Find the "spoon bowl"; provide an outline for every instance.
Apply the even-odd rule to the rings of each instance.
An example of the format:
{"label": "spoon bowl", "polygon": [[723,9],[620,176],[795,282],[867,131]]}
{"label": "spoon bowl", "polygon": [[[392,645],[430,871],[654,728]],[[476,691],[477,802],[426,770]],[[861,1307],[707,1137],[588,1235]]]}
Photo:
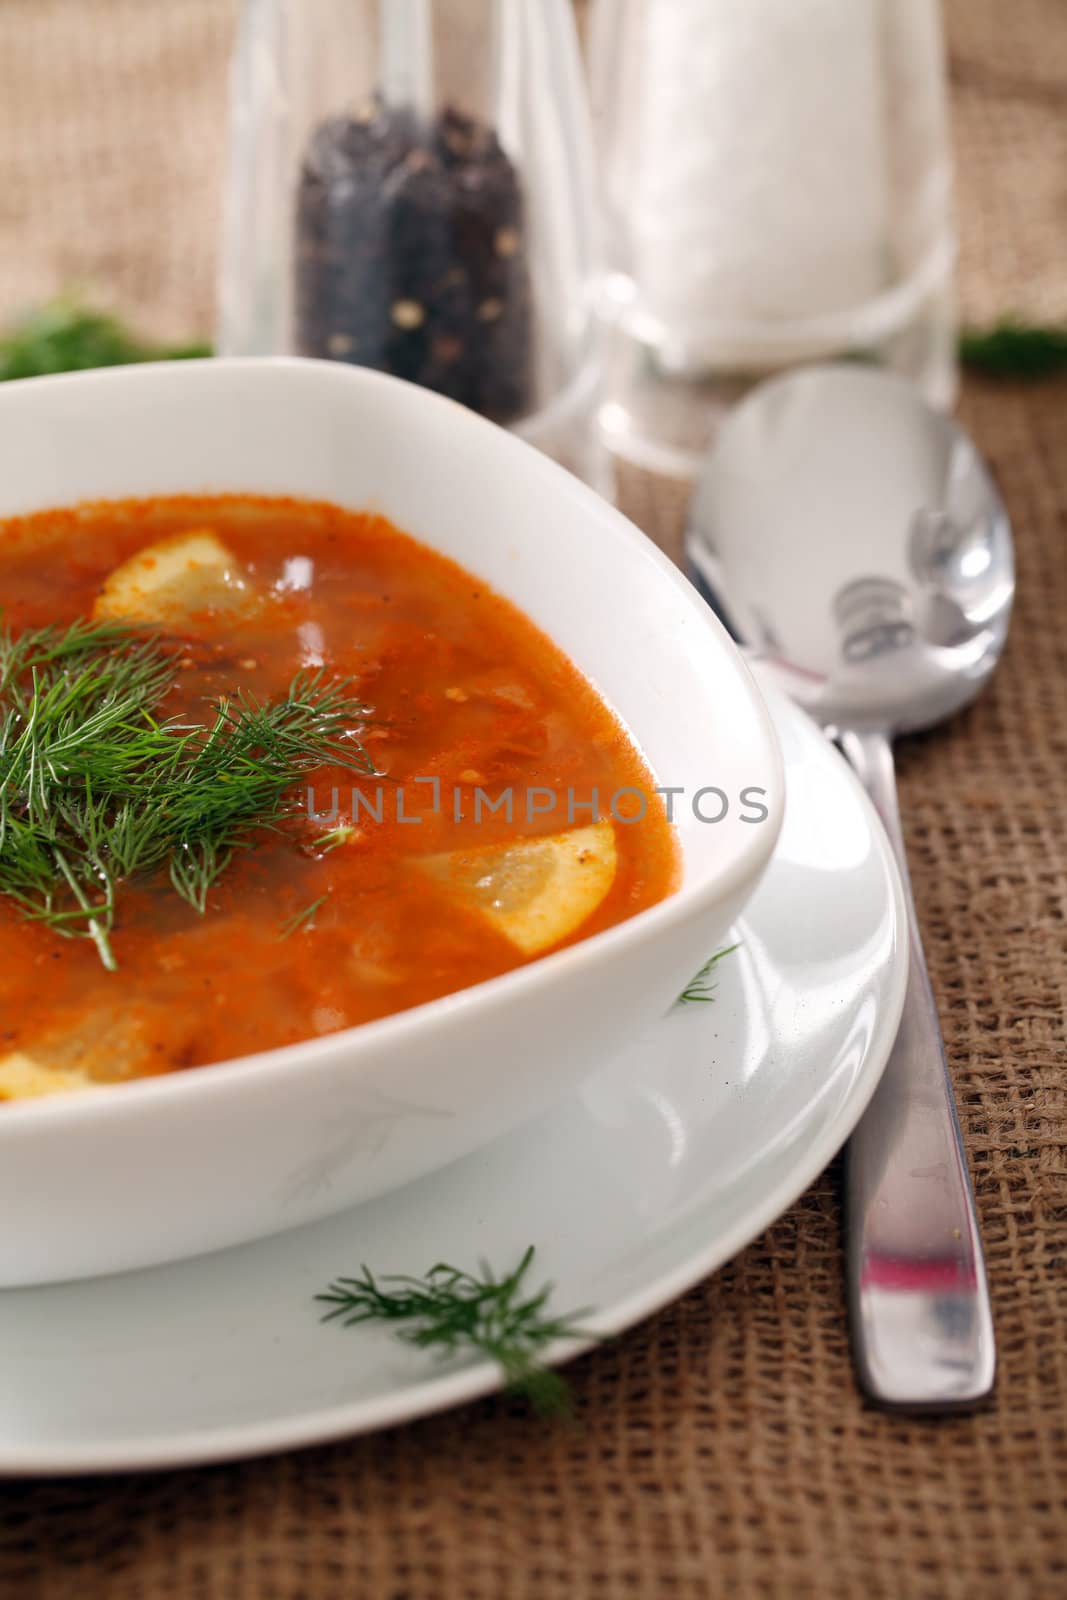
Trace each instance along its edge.
{"label": "spoon bowl", "polygon": [[893,734],[931,727],[967,704],[990,676],[1004,645],[1015,584],[1011,532],[1001,498],[977,449],[953,419],[933,412],[907,381],[860,365],[814,367],[763,385],[726,421],[693,503],[688,553],[697,578],[733,632],[770,663],[787,691],[826,727],[877,728]]}

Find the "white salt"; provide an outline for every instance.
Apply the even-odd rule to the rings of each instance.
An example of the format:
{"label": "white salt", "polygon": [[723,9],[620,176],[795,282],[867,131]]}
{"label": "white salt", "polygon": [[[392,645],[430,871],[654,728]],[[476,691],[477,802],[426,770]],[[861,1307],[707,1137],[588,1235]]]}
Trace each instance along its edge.
{"label": "white salt", "polygon": [[883,291],[890,279],[890,197],[883,59],[883,0],[645,0],[640,68],[633,79],[629,134],[632,163],[626,203],[632,272],[644,321],[659,331],[657,343],[678,365],[747,352],[714,348],[723,327],[789,323],[859,307]]}

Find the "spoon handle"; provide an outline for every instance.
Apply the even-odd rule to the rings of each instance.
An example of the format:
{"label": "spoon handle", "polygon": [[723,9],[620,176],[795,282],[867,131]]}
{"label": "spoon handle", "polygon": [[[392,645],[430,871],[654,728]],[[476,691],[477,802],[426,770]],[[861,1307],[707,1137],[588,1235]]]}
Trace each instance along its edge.
{"label": "spoon handle", "polygon": [[908,875],[890,742],[882,733],[842,732],[839,743],[881,815],[901,871],[908,911],[909,971],[901,1025],[882,1080],[848,1147],[846,1171],[847,1262],[854,1353],[861,1384],[871,1399],[886,1405],[927,1410],[959,1409],[975,1404],[992,1391],[995,1369],[995,1346],[986,1275],[971,1185]]}

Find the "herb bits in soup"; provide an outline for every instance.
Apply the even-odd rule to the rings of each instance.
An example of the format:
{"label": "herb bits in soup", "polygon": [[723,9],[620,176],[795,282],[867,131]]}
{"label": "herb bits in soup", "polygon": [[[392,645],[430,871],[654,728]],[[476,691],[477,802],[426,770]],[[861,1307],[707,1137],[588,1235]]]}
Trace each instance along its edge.
{"label": "herb bits in soup", "polygon": [[332,1033],[487,980],[622,920],[671,892],[677,847],[648,773],[613,715],[560,651],[508,602],[380,517],[292,501],[182,498],[42,513],[0,527],[0,1100],[176,1071]]}

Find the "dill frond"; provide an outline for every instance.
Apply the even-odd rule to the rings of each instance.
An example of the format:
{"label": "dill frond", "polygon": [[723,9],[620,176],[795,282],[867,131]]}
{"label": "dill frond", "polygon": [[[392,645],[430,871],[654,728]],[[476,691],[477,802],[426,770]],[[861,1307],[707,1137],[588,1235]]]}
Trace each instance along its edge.
{"label": "dill frond", "polygon": [[740,947],[736,943],[719,951],[708,960],[683,991],[678,998],[677,1004],[704,1003],[714,1000],[716,970],[719,962]]}
{"label": "dill frond", "polygon": [[553,1343],[566,1339],[591,1337],[578,1325],[589,1310],[562,1315],[549,1312],[550,1284],[531,1294],[524,1284],[536,1252],[530,1245],[511,1274],[498,1278],[484,1262],[475,1274],[445,1263],[435,1265],[421,1278],[399,1275],[377,1277],[364,1265],[358,1276],[336,1278],[315,1300],[327,1307],[322,1320],[337,1320],[347,1327],[371,1323],[388,1324],[399,1338],[416,1348],[430,1350],[445,1359],[473,1352],[496,1362],[510,1391],[524,1395],[540,1414],[558,1414],[569,1410],[569,1393],[564,1380],[541,1364],[540,1357]]}
{"label": "dill frond", "polygon": [[176,676],[175,660],[163,640],[120,625],[79,621],[69,626],[0,633],[0,893],[11,899],[25,916],[46,923],[59,935],[94,939],[105,967],[116,967],[111,942],[119,888],[127,880],[163,870],[175,892],[202,914],[210,890],[237,851],[250,845],[254,831],[278,824],[295,780],[325,762],[368,774],[374,766],[353,734],[369,714],[345,682],[330,681],[324,671],[298,674],[283,701],[265,705],[246,693],[215,703],[210,724],[160,718],[160,707]]}

